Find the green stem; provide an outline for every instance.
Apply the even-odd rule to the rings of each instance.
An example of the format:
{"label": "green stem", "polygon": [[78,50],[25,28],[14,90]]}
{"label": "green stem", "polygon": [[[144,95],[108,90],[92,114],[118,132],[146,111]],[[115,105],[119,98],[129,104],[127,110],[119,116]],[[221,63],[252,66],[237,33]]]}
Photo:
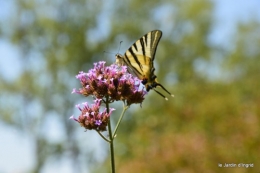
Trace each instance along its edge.
{"label": "green stem", "polygon": [[118,121],[113,134],[113,140],[115,138],[116,134],[117,131],[122,119],[123,119],[123,117],[126,111],[129,107],[130,106],[125,106],[125,103],[123,103],[123,110]]}
{"label": "green stem", "polygon": [[[110,142],[108,143],[110,143],[110,147],[111,161],[111,172],[114,173],[115,173],[115,167],[114,152],[113,138],[111,124],[111,119],[109,118],[108,126],[108,130]],[[106,101],[105,102],[107,110],[107,113],[109,113],[109,102],[108,97],[106,97]]]}
{"label": "green stem", "polygon": [[111,141],[104,136],[100,131],[97,131],[100,136],[106,141],[110,143]]}

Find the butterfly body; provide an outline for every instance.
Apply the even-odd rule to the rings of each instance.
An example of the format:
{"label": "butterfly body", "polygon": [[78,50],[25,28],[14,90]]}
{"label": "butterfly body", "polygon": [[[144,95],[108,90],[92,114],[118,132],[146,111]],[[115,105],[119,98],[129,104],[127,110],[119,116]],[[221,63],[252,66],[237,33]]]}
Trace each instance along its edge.
{"label": "butterfly body", "polygon": [[145,85],[147,92],[152,89],[162,96],[166,99],[168,99],[166,97],[159,92],[154,89],[158,86],[159,86],[163,89],[169,94],[173,96],[173,95],[168,92],[161,84],[157,82],[157,77],[154,73],[155,70],[153,62],[158,44],[163,33],[159,30],[155,30],[146,34],[138,40],[126,51],[124,55],[116,54],[116,64],[121,66],[125,64],[128,68],[128,72],[142,80],[142,83]]}

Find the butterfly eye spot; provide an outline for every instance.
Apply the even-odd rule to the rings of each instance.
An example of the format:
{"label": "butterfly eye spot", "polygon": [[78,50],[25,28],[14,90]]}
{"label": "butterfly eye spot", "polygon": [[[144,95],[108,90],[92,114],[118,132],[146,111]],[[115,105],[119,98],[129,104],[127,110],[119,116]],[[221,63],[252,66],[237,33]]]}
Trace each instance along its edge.
{"label": "butterfly eye spot", "polygon": [[155,80],[157,77],[158,76],[154,75],[152,76],[152,80]]}
{"label": "butterfly eye spot", "polygon": [[145,85],[146,85],[148,81],[145,77],[142,81],[142,84]]}

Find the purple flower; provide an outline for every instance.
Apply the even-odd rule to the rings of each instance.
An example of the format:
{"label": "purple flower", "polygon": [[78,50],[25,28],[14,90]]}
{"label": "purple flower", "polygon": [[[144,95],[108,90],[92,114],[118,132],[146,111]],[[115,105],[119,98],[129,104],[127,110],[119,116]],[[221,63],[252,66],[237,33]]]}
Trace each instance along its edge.
{"label": "purple flower", "polygon": [[111,114],[115,109],[114,108],[110,108],[110,110],[108,113],[105,108],[103,111],[103,112],[98,111],[100,110],[101,100],[99,99],[94,100],[95,103],[90,106],[86,103],[82,103],[82,107],[79,106],[81,105],[76,105],[76,106],[81,112],[80,116],[77,118],[76,119],[73,115],[69,118],[72,119],[77,122],[86,129],[91,130],[93,129],[99,131],[106,131],[106,128],[108,124],[109,118]]}
{"label": "purple flower", "polygon": [[114,64],[109,66],[105,66],[105,61],[101,61],[94,64],[94,68],[90,70],[86,73],[82,71],[75,77],[80,80],[82,87],[77,90],[75,89],[71,92],[81,94],[87,96],[93,95],[94,97],[99,99],[108,98],[110,102],[121,100],[125,102],[126,101],[128,106],[134,103],[139,103],[141,104],[144,99],[144,95],[147,93],[141,85],[141,80],[133,76],[127,72],[127,66],[118,66]]}
{"label": "purple flower", "polygon": [[127,72],[127,66],[118,66],[114,64],[105,67],[105,61],[101,61],[94,64],[94,68],[90,70],[86,73],[82,71],[75,77],[80,81],[82,87],[78,89],[73,89],[72,93],[80,94],[86,96],[95,96],[94,104],[89,105],[87,102],[75,106],[82,112],[77,119],[73,115],[69,118],[77,122],[86,129],[91,130],[93,129],[99,131],[106,131],[111,113],[116,109],[110,108],[108,112],[105,108],[101,113],[100,108],[102,102],[108,104],[115,101],[121,100],[127,103],[128,106],[132,104],[137,103],[141,104],[144,99],[144,95],[147,93],[138,78],[133,76]]}
{"label": "purple flower", "polygon": [[101,120],[96,120],[95,124],[99,126],[103,123],[102,122]]}

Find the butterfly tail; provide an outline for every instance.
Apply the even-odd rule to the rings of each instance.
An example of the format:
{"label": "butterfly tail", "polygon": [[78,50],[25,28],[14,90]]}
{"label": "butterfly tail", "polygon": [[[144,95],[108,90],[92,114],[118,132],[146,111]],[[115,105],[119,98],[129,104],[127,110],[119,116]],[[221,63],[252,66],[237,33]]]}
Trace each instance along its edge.
{"label": "butterfly tail", "polygon": [[153,89],[155,92],[163,97],[164,97],[165,100],[168,101],[168,98],[166,97],[158,91],[154,89]]}
{"label": "butterfly tail", "polygon": [[164,86],[159,83],[156,83],[156,86],[160,86],[163,90],[173,97],[175,96],[169,92]]}

